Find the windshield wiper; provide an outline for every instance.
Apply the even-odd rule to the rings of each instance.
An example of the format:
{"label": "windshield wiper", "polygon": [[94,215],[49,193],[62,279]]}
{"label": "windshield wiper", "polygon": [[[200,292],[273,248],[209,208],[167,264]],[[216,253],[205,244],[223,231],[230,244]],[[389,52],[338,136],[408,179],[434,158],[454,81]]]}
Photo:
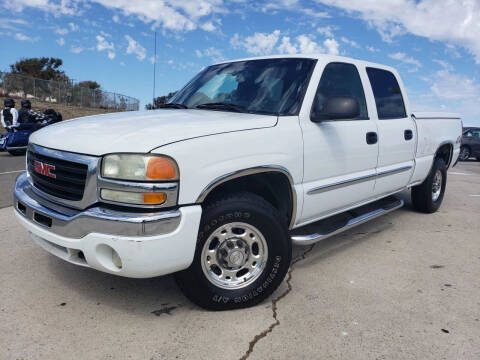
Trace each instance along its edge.
{"label": "windshield wiper", "polygon": [[166,103],[158,106],[158,108],[166,108],[183,109],[188,109],[188,107],[180,103]]}
{"label": "windshield wiper", "polygon": [[200,109],[214,109],[230,111],[241,112],[245,112],[245,108],[244,106],[228,103],[218,102],[214,102],[216,103],[206,103],[197,105],[195,108]]}

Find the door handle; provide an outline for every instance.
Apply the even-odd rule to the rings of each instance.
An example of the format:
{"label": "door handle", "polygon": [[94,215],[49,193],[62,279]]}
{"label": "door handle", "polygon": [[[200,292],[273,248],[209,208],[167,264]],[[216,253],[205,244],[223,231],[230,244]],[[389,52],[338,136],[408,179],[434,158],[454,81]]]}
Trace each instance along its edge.
{"label": "door handle", "polygon": [[404,131],[404,137],[406,141],[407,139],[407,141],[412,139],[413,137],[413,131],[409,129],[408,129]]}
{"label": "door handle", "polygon": [[366,140],[367,144],[376,144],[378,140],[378,136],[376,132],[367,132],[366,135]]}

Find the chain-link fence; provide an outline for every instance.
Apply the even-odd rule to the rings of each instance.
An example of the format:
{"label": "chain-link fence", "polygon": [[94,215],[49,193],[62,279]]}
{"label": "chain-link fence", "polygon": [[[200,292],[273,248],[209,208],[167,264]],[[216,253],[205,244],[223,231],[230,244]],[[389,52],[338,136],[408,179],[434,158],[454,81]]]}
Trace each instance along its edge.
{"label": "chain-link fence", "polygon": [[76,106],[87,107],[110,109],[116,109],[120,111],[130,111],[139,110],[139,100],[132,97],[96,89],[96,91],[87,87],[83,87],[73,82],[60,82],[35,78],[16,74],[6,73],[0,73],[0,96],[18,98],[26,98],[46,102]]}

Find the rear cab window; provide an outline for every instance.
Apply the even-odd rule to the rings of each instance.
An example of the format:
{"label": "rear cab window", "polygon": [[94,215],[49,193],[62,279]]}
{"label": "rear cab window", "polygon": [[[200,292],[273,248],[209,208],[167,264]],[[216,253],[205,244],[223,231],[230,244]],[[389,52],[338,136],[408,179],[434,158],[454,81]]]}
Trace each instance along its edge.
{"label": "rear cab window", "polygon": [[407,116],[405,106],[401,89],[395,76],[392,72],[377,68],[367,67],[366,70],[373,92],[375,100],[378,116],[379,119],[393,119],[406,118]]}

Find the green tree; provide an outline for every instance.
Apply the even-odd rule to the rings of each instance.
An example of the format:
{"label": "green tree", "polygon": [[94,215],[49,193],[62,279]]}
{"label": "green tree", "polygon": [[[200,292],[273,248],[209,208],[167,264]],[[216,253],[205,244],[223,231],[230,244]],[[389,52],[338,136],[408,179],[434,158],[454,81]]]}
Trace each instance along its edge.
{"label": "green tree", "polygon": [[14,64],[10,64],[10,69],[12,74],[24,75],[46,80],[67,81],[69,80],[67,75],[60,69],[63,64],[62,60],[58,58],[51,58],[43,57],[41,58],[27,58],[21,59]]}
{"label": "green tree", "polygon": [[97,90],[101,88],[101,85],[96,82],[97,81],[85,80],[87,81],[82,81],[78,83],[78,86],[83,87],[89,88],[89,89],[93,90]]}
{"label": "green tree", "polygon": [[147,110],[150,110],[157,109],[162,105],[166,103],[171,98],[177,93],[175,92],[169,92],[168,95],[156,97],[154,100],[154,104],[153,105],[150,103],[145,106]]}

